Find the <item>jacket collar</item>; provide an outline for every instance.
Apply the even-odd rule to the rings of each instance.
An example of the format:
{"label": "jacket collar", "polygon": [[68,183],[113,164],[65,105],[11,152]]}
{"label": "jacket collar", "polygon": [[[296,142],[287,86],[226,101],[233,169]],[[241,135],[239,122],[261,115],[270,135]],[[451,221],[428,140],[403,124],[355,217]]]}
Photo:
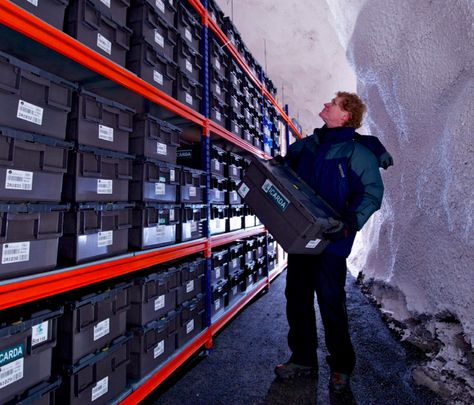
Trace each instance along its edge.
{"label": "jacket collar", "polygon": [[325,124],[322,128],[318,128],[314,130],[314,134],[317,139],[317,143],[323,144],[324,143],[336,143],[345,142],[354,139],[355,135],[355,128],[347,127],[328,128]]}

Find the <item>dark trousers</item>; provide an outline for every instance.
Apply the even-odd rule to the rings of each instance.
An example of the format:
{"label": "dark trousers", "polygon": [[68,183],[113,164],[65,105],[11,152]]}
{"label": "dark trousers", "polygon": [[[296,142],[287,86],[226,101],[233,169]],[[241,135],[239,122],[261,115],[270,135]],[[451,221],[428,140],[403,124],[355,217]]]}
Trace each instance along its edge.
{"label": "dark trousers", "polygon": [[345,282],[347,269],[346,258],[323,253],[319,255],[288,255],[287,283],[285,293],[287,300],[287,316],[289,325],[288,344],[292,354],[290,361],[302,365],[317,366],[317,334],[314,304],[314,293],[316,292],[318,303],[325,332],[326,345],[329,353],[327,358],[331,371],[351,374],[355,365],[355,355],[349,333],[346,306]]}

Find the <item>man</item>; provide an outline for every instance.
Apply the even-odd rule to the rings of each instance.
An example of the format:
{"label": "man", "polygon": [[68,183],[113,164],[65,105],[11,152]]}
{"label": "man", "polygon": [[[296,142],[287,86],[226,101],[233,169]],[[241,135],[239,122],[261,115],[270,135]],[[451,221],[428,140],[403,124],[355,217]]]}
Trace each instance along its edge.
{"label": "man", "polygon": [[325,233],[324,237],[331,242],[322,254],[316,255],[289,254],[288,262],[286,294],[287,302],[287,316],[289,324],[288,344],[292,354],[288,362],[279,365],[274,369],[277,376],[284,379],[317,374],[317,340],[314,304],[314,291],[317,296],[329,355],[327,359],[331,371],[330,388],[333,392],[343,392],[349,389],[349,379],[355,365],[355,356],[349,333],[344,290],[347,269],[346,260],[350,253],[355,236],[372,214],[380,208],[383,194],[383,185],[379,171],[379,164],[387,167],[392,164],[391,157],[376,137],[362,137],[354,131],[360,127],[365,106],[356,94],[340,92],[330,103],[326,103],[319,115],[325,123],[323,127],[315,130],[313,134],[291,145],[284,161],[309,185],[340,214],[341,224]]}

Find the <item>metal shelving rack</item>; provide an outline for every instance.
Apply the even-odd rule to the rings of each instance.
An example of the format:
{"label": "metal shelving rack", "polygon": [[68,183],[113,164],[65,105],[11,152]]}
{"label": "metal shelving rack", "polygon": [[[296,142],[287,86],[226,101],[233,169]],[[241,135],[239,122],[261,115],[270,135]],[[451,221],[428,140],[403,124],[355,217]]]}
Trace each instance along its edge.
{"label": "metal shelving rack", "polygon": [[[202,128],[203,151],[207,151],[205,160],[209,167],[209,140],[211,133],[261,158],[270,159],[271,157],[198,112],[193,110],[147,83],[127,70],[97,53],[68,35],[44,22],[7,0],[0,0],[0,28],[5,27],[21,35],[21,41],[32,41],[40,46],[42,52],[51,51],[74,63],[74,67],[92,72],[97,77],[104,78],[118,88],[125,89]],[[48,297],[129,273],[158,264],[202,252],[206,258],[210,258],[212,249],[239,239],[265,232],[263,225],[253,228],[204,238],[167,247],[139,252],[133,252],[116,257],[82,265],[57,270],[46,273],[0,282],[0,310]],[[269,287],[271,281],[285,269],[287,263],[281,263],[213,323],[208,318],[208,325],[203,332],[178,351],[150,377],[134,386],[132,392],[121,401],[122,404],[135,404],[144,398],[190,357],[203,347],[212,348],[212,337],[246,305],[263,290]],[[299,138],[300,134],[288,116],[249,68],[244,60],[219,27],[209,16],[207,9],[207,0],[203,0],[202,4],[197,0],[187,0],[200,16],[204,32],[204,50],[206,50],[208,32],[212,31],[261,92],[276,108],[284,122],[286,128]],[[209,103],[206,89],[204,105]],[[207,72],[207,58],[204,66]]]}

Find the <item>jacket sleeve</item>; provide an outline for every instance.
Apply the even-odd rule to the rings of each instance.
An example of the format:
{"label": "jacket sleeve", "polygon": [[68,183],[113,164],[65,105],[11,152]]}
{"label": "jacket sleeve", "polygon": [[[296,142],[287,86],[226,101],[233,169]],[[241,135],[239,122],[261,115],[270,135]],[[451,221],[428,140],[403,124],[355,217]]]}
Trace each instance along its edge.
{"label": "jacket sleeve", "polygon": [[380,208],[382,201],[384,188],[379,169],[378,161],[375,155],[365,147],[357,144],[351,159],[351,170],[350,183],[351,191],[347,215],[348,215],[356,221],[357,230],[361,229],[373,213]]}
{"label": "jacket sleeve", "polygon": [[314,137],[310,136],[296,141],[290,145],[284,158],[286,163],[295,171],[302,153],[302,152],[306,143],[311,141],[309,140]]}

